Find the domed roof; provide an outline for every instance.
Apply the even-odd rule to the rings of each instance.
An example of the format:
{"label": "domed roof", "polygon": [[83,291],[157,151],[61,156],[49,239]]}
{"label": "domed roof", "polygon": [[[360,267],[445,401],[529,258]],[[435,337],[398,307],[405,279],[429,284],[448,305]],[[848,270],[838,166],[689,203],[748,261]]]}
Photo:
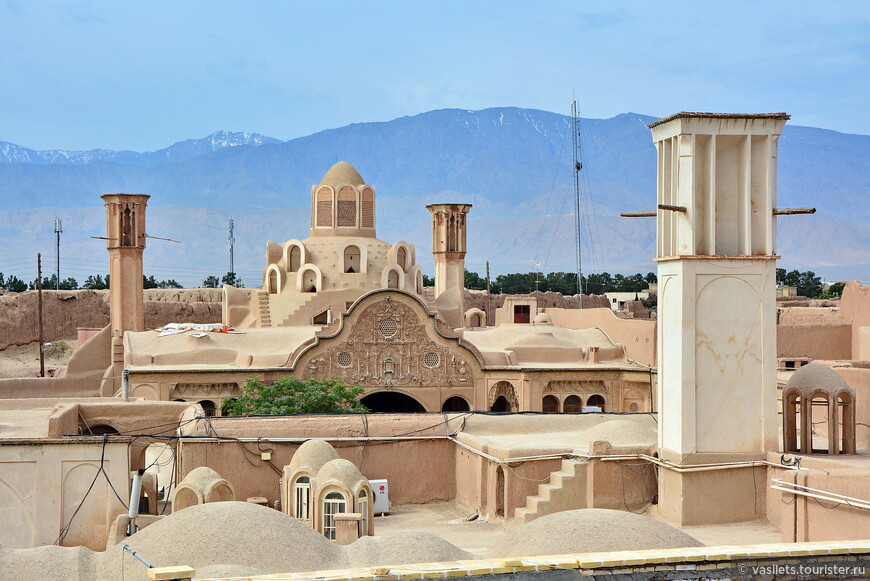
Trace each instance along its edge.
{"label": "domed roof", "polygon": [[848,385],[844,379],[831,368],[827,366],[814,363],[810,363],[799,368],[792,376],[786,385],[785,390],[799,389],[804,395],[809,396],[816,391],[824,391],[828,393],[838,393],[842,391],[854,393],[854,390]]}
{"label": "domed roof", "polygon": [[348,489],[353,490],[361,483],[367,483],[367,481],[362,475],[357,467],[351,462],[345,459],[336,459],[328,462],[319,470],[317,474],[318,486],[323,486],[332,481],[337,481],[347,487]]}
{"label": "domed roof", "polygon": [[522,525],[506,535],[500,542],[489,551],[489,557],[515,557],[523,555],[577,553],[644,550],[703,546],[696,539],[676,528],[643,515],[618,510],[602,509],[578,509],[551,514]]}
{"label": "domed roof", "polygon": [[331,444],[324,440],[312,439],[305,442],[297,449],[290,461],[289,468],[291,474],[305,468],[311,471],[312,475],[317,473],[317,471],[327,463],[340,457]]}
{"label": "domed roof", "polygon": [[348,184],[356,186],[360,186],[365,185],[365,181],[353,166],[344,161],[340,161],[332,166],[323,177],[320,183],[324,185],[329,185],[333,187],[337,187]]}

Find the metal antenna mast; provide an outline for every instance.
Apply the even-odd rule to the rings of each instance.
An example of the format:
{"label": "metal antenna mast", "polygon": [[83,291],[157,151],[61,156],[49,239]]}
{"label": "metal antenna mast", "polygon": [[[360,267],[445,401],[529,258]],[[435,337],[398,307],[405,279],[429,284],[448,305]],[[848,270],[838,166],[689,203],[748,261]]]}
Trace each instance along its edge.
{"label": "metal antenna mast", "polygon": [[234,220],[231,218],[229,221],[228,231],[229,253],[230,258],[229,269],[231,276],[234,276],[234,246],[235,240],[233,232],[234,230]]}
{"label": "metal antenna mast", "polygon": [[60,235],[63,231],[62,226],[62,222],[59,218],[55,218],[54,225],[54,232],[56,236],[56,245],[57,249],[56,264],[56,290],[59,290],[60,276]]}
{"label": "metal antenna mast", "polygon": [[582,164],[579,158],[580,136],[579,120],[577,112],[577,103],[575,99],[572,103],[572,127],[574,174],[574,209],[576,244],[576,266],[578,297],[578,308],[583,309],[582,288],[582,261],[581,238],[580,197],[580,173],[582,169]]}

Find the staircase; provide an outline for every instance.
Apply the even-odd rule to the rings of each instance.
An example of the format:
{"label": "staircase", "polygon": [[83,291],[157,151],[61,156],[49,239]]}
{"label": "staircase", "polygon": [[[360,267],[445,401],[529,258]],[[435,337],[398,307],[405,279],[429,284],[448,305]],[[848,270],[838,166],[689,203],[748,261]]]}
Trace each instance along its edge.
{"label": "staircase", "polygon": [[423,287],[423,292],[422,296],[423,300],[430,312],[436,312],[436,306],[435,287]]}
{"label": "staircase", "polygon": [[271,317],[269,297],[270,296],[268,292],[262,290],[258,292],[258,302],[259,324],[260,327],[272,327]]}
{"label": "staircase", "polygon": [[551,473],[549,481],[539,485],[537,495],[527,497],[527,503],[525,507],[515,509],[515,520],[517,524],[523,524],[545,515],[567,510],[586,508],[586,460],[570,459],[564,459],[559,470]]}
{"label": "staircase", "polygon": [[295,320],[300,310],[313,300],[316,295],[315,293],[300,293],[295,296],[295,302],[286,304],[283,306],[290,309],[290,313],[282,320],[281,326],[288,326],[302,324],[310,324],[310,320],[302,322]]}

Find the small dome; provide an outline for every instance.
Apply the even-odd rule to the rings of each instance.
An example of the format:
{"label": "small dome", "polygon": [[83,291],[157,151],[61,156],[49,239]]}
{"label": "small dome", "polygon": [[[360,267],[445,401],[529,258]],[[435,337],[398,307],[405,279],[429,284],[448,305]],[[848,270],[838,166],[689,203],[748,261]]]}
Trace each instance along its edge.
{"label": "small dome", "polygon": [[322,487],[332,482],[336,482],[353,491],[362,484],[367,484],[368,482],[362,475],[357,467],[351,462],[345,459],[337,459],[327,462],[317,473],[318,486]]}
{"label": "small dome", "polygon": [[289,465],[289,469],[292,474],[304,468],[311,471],[312,475],[317,473],[319,469],[329,462],[340,457],[331,444],[324,440],[312,439],[305,442],[299,447],[292,457]]}
{"label": "small dome", "polygon": [[799,368],[792,376],[787,383],[785,389],[789,391],[796,389],[800,390],[805,396],[809,396],[814,392],[822,390],[823,391],[834,394],[844,391],[854,394],[854,390],[848,385],[844,379],[831,368],[824,365],[814,363],[810,363]]}
{"label": "small dome", "polygon": [[323,177],[320,183],[324,185],[329,185],[335,188],[344,185],[360,186],[365,185],[365,181],[353,166],[344,161],[340,161],[332,166]]}
{"label": "small dome", "polygon": [[535,316],[534,321],[535,324],[552,324],[552,320],[550,315],[546,313],[540,313]]}

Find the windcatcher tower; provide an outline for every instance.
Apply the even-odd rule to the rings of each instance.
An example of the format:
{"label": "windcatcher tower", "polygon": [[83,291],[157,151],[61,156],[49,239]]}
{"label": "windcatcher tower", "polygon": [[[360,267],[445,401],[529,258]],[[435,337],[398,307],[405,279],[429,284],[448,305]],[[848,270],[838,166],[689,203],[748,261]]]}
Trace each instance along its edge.
{"label": "windcatcher tower", "polygon": [[107,220],[107,249],[109,253],[110,295],[110,322],[112,338],[112,364],[102,386],[102,395],[113,395],[120,387],[124,361],[123,335],[127,331],[144,331],[143,254],[146,242],[145,220],[148,195],[113,193],[103,195]]}
{"label": "windcatcher tower", "polygon": [[778,140],[788,116],[783,113],[751,115],[679,113],[650,124],[658,155],[657,253],[659,296],[658,354],[659,452],[662,459],[694,471],[659,470],[659,505],[663,518],[683,525],[754,520],[765,517],[763,494],[767,474],[765,466],[697,471],[697,465],[765,459],[765,452],[777,449],[775,262],[777,152]]}
{"label": "windcatcher tower", "polygon": [[464,261],[467,249],[466,238],[466,217],[472,206],[471,204],[433,204],[425,206],[432,213],[432,248],[435,264],[435,294],[436,298],[449,289],[458,287],[461,291],[464,287]]}

